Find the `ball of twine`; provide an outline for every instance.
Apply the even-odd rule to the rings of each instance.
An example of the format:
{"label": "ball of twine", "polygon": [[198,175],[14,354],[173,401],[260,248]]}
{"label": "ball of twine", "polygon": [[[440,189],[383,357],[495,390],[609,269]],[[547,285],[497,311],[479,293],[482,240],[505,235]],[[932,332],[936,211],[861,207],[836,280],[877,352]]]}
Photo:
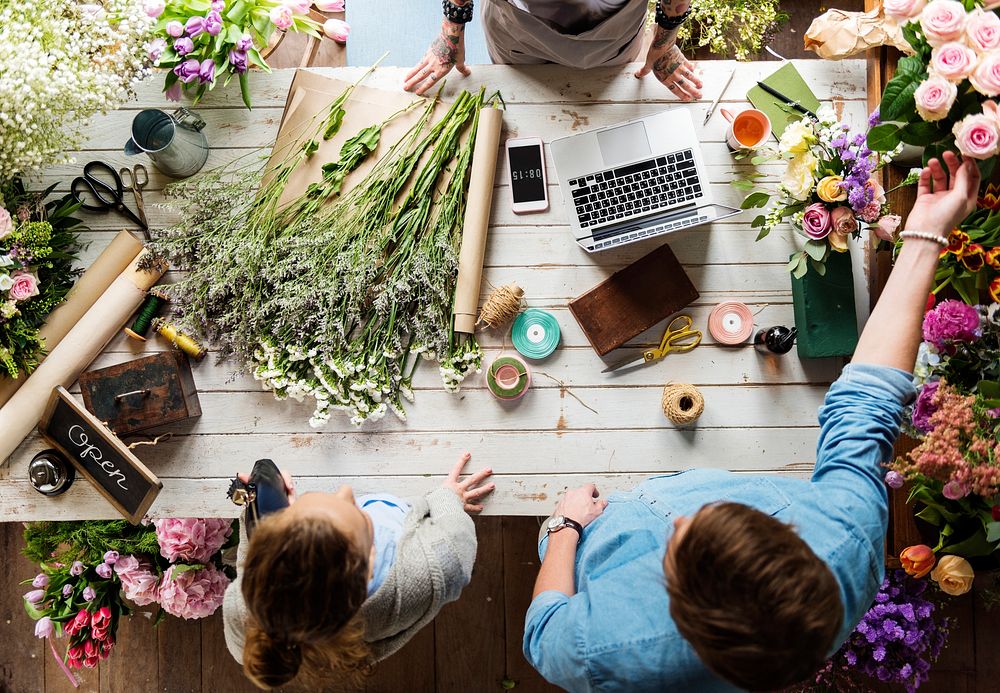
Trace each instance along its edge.
{"label": "ball of twine", "polygon": [[695,386],[690,384],[668,383],[664,387],[661,402],[664,414],[673,424],[684,425],[695,422],[704,411],[704,398]]}
{"label": "ball of twine", "polygon": [[496,288],[489,294],[482,308],[476,324],[482,323],[491,328],[496,328],[505,326],[517,315],[521,308],[524,291],[515,283]]}

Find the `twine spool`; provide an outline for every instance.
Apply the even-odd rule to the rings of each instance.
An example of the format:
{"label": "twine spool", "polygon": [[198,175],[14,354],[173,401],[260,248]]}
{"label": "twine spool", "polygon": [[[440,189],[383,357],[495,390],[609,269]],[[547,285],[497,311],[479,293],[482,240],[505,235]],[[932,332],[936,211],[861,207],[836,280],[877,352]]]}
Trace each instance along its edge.
{"label": "twine spool", "polygon": [[709,316],[709,330],[712,336],[718,343],[726,345],[736,345],[744,343],[753,333],[753,315],[748,307],[740,302],[723,302],[715,306]]}
{"label": "twine spool", "polygon": [[517,315],[512,327],[511,336],[514,347],[519,353],[528,358],[535,359],[543,359],[553,353],[560,341],[560,330],[558,322],[552,314],[540,309],[530,308]]}
{"label": "twine spool", "polygon": [[168,323],[162,318],[156,318],[152,324],[152,328],[163,337],[169,341],[190,357],[196,360],[200,360],[207,354],[206,349],[197,343],[194,339],[180,331],[173,325]]}
{"label": "twine spool", "polygon": [[496,288],[489,294],[482,308],[476,324],[482,323],[491,328],[498,328],[507,325],[517,314],[521,308],[524,291],[515,283]]}
{"label": "twine spool", "polygon": [[698,389],[693,385],[689,384],[667,383],[664,387],[661,402],[664,414],[671,422],[677,425],[686,425],[695,422],[704,411],[704,398]]}
{"label": "twine spool", "polygon": [[521,398],[529,389],[531,380],[529,368],[523,360],[514,356],[501,356],[492,363],[487,371],[486,378],[488,389],[495,398],[505,401],[512,401]]}
{"label": "twine spool", "polygon": [[125,334],[131,338],[141,341],[146,341],[145,336],[148,332],[154,319],[167,301],[166,293],[155,287],[148,291],[146,298],[140,307],[133,323],[130,327],[124,329]]}

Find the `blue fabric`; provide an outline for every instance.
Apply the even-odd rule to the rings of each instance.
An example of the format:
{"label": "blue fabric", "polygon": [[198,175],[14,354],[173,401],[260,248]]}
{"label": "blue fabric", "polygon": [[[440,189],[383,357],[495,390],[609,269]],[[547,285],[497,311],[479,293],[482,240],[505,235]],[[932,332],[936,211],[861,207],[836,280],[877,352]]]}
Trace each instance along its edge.
{"label": "blue fabric", "polygon": [[[719,470],[700,469],[648,479],[630,492],[611,495],[605,512],[586,528],[575,562],[577,595],[570,597],[554,590],[541,593],[532,602],[527,613],[523,646],[526,657],[546,679],[571,691],[731,691],[736,689],[707,670],[671,620],[662,563],[676,516],[690,516],[707,503],[723,500],[744,503],[794,526],[817,555],[827,563],[838,582],[846,617],[834,647],[845,639],[871,603],[883,577],[883,547],[889,507],[880,464],[891,458],[892,444],[899,432],[903,407],[915,397],[910,374],[892,368],[851,364],[831,387],[819,414],[821,427],[815,471],[811,480],[737,474]],[[547,543],[544,538],[538,550],[543,558]]]}
{"label": "blue fabric", "polygon": [[357,505],[370,516],[373,524],[375,553],[373,574],[368,586],[368,596],[373,595],[384,582],[395,561],[397,546],[403,532],[405,518],[410,509],[409,504],[393,495],[385,493],[363,495],[356,499]]}

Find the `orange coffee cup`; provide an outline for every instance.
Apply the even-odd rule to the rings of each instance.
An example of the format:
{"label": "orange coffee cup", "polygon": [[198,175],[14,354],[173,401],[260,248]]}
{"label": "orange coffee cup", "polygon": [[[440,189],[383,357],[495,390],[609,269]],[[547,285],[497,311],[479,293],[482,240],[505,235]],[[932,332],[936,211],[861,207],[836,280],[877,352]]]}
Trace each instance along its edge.
{"label": "orange coffee cup", "polygon": [[767,115],[758,109],[747,109],[735,115],[726,109],[720,109],[720,113],[730,123],[726,137],[727,144],[731,150],[751,150],[760,147],[771,134],[771,124]]}

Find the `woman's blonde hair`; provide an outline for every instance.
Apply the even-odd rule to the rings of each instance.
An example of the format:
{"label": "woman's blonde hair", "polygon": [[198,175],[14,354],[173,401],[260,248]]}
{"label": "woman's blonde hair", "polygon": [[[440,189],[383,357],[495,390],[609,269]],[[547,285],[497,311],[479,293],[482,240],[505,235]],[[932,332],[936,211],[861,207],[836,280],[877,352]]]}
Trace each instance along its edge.
{"label": "woman's blonde hair", "polygon": [[371,652],[365,639],[360,609],[367,596],[368,557],[329,519],[319,516],[295,517],[285,511],[260,520],[251,539],[242,576],[242,591],[249,614],[243,656],[245,674],[258,688],[269,689],[286,684],[301,674],[314,681],[332,676],[356,680],[371,671]]}

